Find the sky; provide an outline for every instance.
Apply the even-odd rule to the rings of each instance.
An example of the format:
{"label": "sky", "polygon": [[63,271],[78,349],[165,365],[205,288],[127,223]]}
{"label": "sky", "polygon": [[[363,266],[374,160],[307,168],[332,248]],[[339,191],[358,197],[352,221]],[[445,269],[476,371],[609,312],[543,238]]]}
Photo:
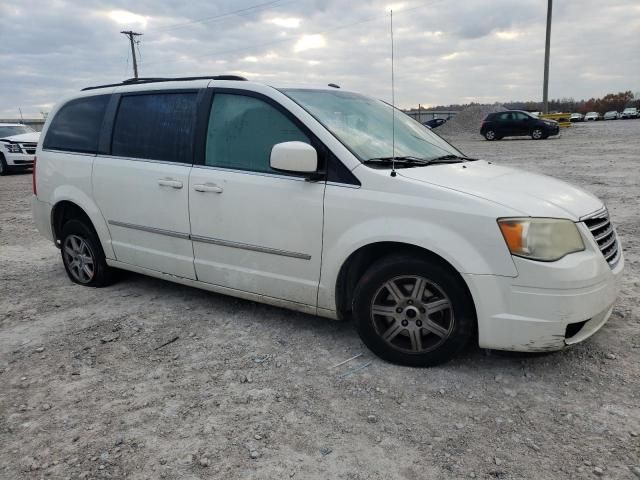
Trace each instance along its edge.
{"label": "sky", "polygon": [[[394,31],[396,104],[402,108],[472,102],[489,103],[512,100],[542,100],[546,0],[410,0],[393,2],[373,0],[109,0],[0,0],[0,117],[18,117],[20,108],[25,117],[47,112],[60,99],[86,86],[116,82],[133,76],[129,42],[119,31],[132,29],[143,34],[138,45],[140,76],[188,76],[238,73],[252,80],[276,86],[321,86],[332,83],[386,100],[391,100],[391,50],[389,12],[393,10]],[[640,0],[558,0],[554,1],[549,94],[551,98],[571,97],[578,99],[629,90],[640,93]]]}

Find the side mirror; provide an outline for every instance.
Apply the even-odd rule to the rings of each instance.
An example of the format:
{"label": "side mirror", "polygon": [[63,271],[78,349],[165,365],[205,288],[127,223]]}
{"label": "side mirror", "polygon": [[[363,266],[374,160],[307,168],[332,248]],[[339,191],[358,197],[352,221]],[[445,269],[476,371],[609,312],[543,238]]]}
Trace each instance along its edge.
{"label": "side mirror", "polygon": [[273,146],[270,157],[270,166],[275,170],[286,172],[301,173],[311,174],[316,172],[318,168],[318,157],[315,148],[306,143],[297,141],[278,143]]}

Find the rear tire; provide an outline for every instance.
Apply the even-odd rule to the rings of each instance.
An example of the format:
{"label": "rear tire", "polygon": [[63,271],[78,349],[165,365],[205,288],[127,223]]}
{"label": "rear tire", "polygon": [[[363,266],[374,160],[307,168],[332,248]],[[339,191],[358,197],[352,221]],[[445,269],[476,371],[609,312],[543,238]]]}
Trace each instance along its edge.
{"label": "rear tire", "polygon": [[9,169],[5,159],[4,155],[0,153],[0,176],[4,176],[8,174],[9,173]]}
{"label": "rear tire", "polygon": [[476,328],[476,320],[473,302],[462,280],[451,268],[442,261],[418,258],[406,255],[393,255],[379,261],[370,267],[359,281],[354,292],[353,313],[361,340],[379,357],[396,364],[418,367],[428,367],[446,362],[463,349],[473,336]]}
{"label": "rear tire", "polygon": [[93,228],[78,219],[73,219],[66,222],[62,228],[61,243],[61,256],[66,271],[71,281],[80,285],[92,287],[104,287],[112,284],[116,279],[116,270],[107,265],[104,253],[98,237]]}

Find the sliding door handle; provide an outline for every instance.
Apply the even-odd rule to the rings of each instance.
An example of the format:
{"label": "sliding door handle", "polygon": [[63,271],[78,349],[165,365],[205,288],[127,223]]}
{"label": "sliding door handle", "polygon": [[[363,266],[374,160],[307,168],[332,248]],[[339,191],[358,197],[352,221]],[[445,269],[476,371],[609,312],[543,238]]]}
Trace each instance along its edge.
{"label": "sliding door handle", "polygon": [[194,190],[198,192],[200,192],[207,193],[205,192],[217,193],[219,194],[223,192],[223,189],[215,184],[208,183],[206,184],[198,184],[194,185]]}
{"label": "sliding door handle", "polygon": [[175,189],[179,189],[183,188],[183,183],[180,181],[175,180],[168,178],[164,178],[166,179],[159,179],[158,181],[158,185],[163,186],[171,187]]}

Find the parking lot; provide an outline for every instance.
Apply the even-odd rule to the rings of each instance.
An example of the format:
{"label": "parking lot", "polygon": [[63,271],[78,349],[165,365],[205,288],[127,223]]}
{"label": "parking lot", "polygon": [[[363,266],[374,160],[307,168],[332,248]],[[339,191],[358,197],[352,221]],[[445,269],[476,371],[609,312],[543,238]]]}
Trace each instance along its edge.
{"label": "parking lot", "polygon": [[[0,478],[336,479],[519,478],[640,478],[640,120],[580,123],[547,140],[509,139],[489,143],[477,135],[449,139],[468,155],[555,176],[588,189],[606,202],[624,246],[626,267],[621,294],[610,321],[593,338],[566,351],[543,355],[502,354],[474,348],[442,367],[416,370],[387,364],[368,353],[351,324],[326,320],[131,274],[109,289],[88,289],[69,282],[55,247],[36,233],[30,215],[31,175],[11,175],[0,179]],[[362,352],[361,356],[335,368],[331,367]]]}

